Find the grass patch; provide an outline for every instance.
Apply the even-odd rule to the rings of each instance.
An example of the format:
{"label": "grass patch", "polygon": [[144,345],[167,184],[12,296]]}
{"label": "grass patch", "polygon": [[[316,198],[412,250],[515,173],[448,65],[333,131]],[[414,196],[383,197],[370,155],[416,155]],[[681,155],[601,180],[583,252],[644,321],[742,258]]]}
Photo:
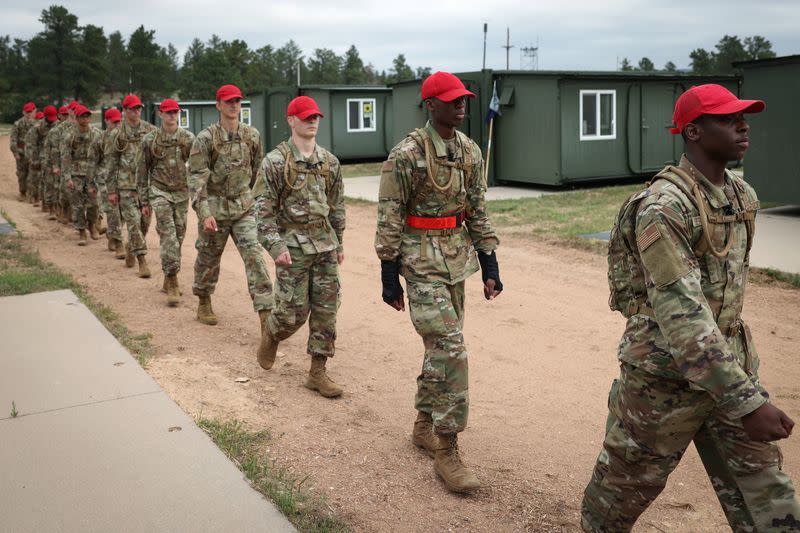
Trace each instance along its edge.
{"label": "grass patch", "polygon": [[365,163],[360,163],[344,164],[341,166],[343,178],[347,178],[369,176],[375,176],[380,175],[382,162],[369,162]]}
{"label": "grass patch", "polygon": [[376,202],[368,200],[361,198],[357,198],[345,197],[345,201],[346,205],[359,206],[375,206]]}
{"label": "grass patch", "polygon": [[249,480],[254,488],[270,499],[298,530],[305,532],[336,533],[349,531],[347,526],[335,516],[323,498],[311,494],[304,484],[308,479],[308,475],[302,479],[294,476],[286,470],[276,465],[274,460],[270,460],[264,450],[271,438],[267,431],[252,432],[245,429],[239,421],[223,421],[206,419],[201,416],[197,421],[199,427],[207,433],[221,450],[236,464]]}
{"label": "grass patch", "polygon": [[16,228],[16,224],[9,216],[6,211],[1,208],[0,209],[0,216],[5,219],[8,224],[15,228]]}
{"label": "grass patch", "polygon": [[800,289],[800,274],[789,273],[770,268],[763,269],[759,268],[750,268],[749,281],[762,284],[776,285],[782,288],[796,289]]}
{"label": "grass patch", "polygon": [[118,314],[109,307],[98,302],[88,294],[86,288],[78,283],[69,275],[42,259],[37,250],[21,235],[0,235],[0,296],[22,295],[40,292],[67,289],[72,290],[87,307],[136,359],[144,367],[154,351],[150,342],[151,334],[133,334],[122,322]]}
{"label": "grass patch", "polygon": [[500,228],[509,228],[514,233],[533,236],[579,248],[600,251],[606,250],[606,243],[583,238],[578,235],[610,230],[622,204],[630,195],[643,188],[642,184],[603,187],[563,192],[535,198],[490,201],[486,203],[493,224]]}

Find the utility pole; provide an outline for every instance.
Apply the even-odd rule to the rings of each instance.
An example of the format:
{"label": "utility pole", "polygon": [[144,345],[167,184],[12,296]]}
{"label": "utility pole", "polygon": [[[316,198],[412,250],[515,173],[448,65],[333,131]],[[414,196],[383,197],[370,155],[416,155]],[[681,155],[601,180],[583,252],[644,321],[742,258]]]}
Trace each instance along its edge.
{"label": "utility pole", "polygon": [[299,88],[301,83],[301,74],[300,61],[298,60],[296,64],[297,87]]}
{"label": "utility pole", "polygon": [[486,70],[486,55],[487,39],[488,23],[484,23],[483,26],[484,39],[483,44],[483,55],[482,70]]}
{"label": "utility pole", "polygon": [[507,40],[506,45],[501,47],[506,49],[507,60],[506,65],[506,70],[510,70],[510,49],[514,47],[514,46],[510,44],[510,30],[507,26]]}

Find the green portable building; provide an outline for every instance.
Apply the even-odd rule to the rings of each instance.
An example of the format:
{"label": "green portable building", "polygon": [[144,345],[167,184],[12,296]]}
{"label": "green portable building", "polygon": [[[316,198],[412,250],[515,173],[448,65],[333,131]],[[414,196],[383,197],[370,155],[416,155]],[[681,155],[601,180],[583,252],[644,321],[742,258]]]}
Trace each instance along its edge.
{"label": "green portable building", "polygon": [[[739,93],[739,78],[735,76],[694,76],[671,73],[532,71],[486,71],[457,74],[477,98],[468,100],[467,117],[462,129],[486,150],[489,134],[485,119],[495,83],[503,114],[493,122],[492,151],[489,162],[489,185],[506,181],[555,186],[578,182],[635,176],[653,173],[679,158],[683,148],[682,139],[669,133],[673,108],[677,97],[690,86],[710,82],[723,84],[735,93]],[[421,80],[394,85],[394,116],[403,116],[403,122],[396,121],[394,139],[399,139],[412,127],[424,123],[426,113],[420,101]]]}
{"label": "green portable building", "polygon": [[[195,135],[212,124],[219,121],[219,113],[216,107],[216,102],[212,100],[206,101],[179,100],[178,102],[181,109],[179,120],[179,127],[189,130]],[[158,110],[160,102],[150,102],[145,105],[145,109],[143,113],[143,118],[160,127],[160,120]],[[253,117],[251,105],[251,101],[247,99],[242,101],[240,115],[240,120],[246,124],[253,125]]]}
{"label": "green portable building", "polygon": [[742,98],[765,100],[767,107],[763,113],[748,115],[751,128],[749,135],[751,144],[744,161],[745,177],[753,185],[762,201],[800,204],[800,154],[795,129],[800,121],[800,106],[796,103],[800,92],[800,54],[762,60],[735,63],[734,66],[743,70]]}

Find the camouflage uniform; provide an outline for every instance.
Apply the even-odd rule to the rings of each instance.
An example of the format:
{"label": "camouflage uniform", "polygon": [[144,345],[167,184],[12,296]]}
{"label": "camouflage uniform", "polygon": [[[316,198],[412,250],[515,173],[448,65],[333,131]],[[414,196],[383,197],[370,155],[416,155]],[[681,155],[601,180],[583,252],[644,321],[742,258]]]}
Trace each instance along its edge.
{"label": "camouflage uniform", "polygon": [[86,132],[81,132],[79,127],[72,128],[70,132],[62,139],[60,150],[61,157],[60,168],[65,183],[72,182],[71,197],[72,219],[75,229],[82,230],[87,228],[87,224],[93,225],[97,219],[97,202],[96,198],[97,186],[94,178],[99,157],[101,132],[90,125]]}
{"label": "camouflage uniform", "polygon": [[107,239],[114,239],[123,242],[119,205],[113,205],[109,200],[106,176],[105,155],[108,146],[110,130],[107,129],[102,132],[99,143],[98,158],[98,163],[95,176],[98,192],[98,201],[99,207],[106,216],[107,226]]}
{"label": "camouflage uniform", "polygon": [[[229,134],[216,122],[199,133],[194,141],[189,158],[189,186],[192,205],[198,216],[198,237],[196,242],[197,256],[194,267],[193,295],[203,297],[212,295],[219,277],[221,256],[229,236],[233,239],[244,262],[249,291],[256,311],[271,309],[273,305],[272,286],[264,256],[258,238],[253,207],[253,200],[250,187],[254,183],[263,154],[258,131],[240,122],[237,132]],[[203,221],[212,215],[215,219],[219,230],[213,233],[206,233],[203,228]]]}
{"label": "camouflage uniform", "polygon": [[[484,195],[486,188],[482,175],[482,159],[480,148],[464,134],[457,131],[454,141],[444,141],[429,122],[423,130],[417,130],[394,147],[382,168],[375,247],[379,258],[384,261],[401,260],[401,273],[406,280],[411,321],[424,342],[425,352],[415,403],[418,411],[431,414],[437,434],[451,434],[463,431],[468,419],[468,381],[467,356],[462,332],[464,313],[464,280],[479,269],[475,250],[490,253],[500,244],[486,214]],[[462,214],[465,224],[454,229],[418,230],[405,225],[406,216],[439,217]],[[430,138],[430,146],[435,177],[429,175],[424,137]]]}
{"label": "camouflage uniform", "polygon": [[[583,500],[583,528],[588,531],[627,531],[662,490],[690,442],[694,442],[730,524],[735,532],[795,530],[800,527],[800,510],[790,478],[781,470],[782,456],[777,444],[751,441],[739,420],[769,400],[758,378],[759,359],[748,328],[740,319],[749,264],[748,241],[752,236],[744,220],[710,225],[714,248],[731,243],[729,254],[720,258],[709,250],[692,247],[703,236],[699,211],[680,187],[662,178],[640,194],[638,212],[626,222],[622,219],[618,230],[636,236],[630,247],[644,273],[645,300],[632,307],[619,349],[622,376],[612,384],[605,441]],[[731,220],[758,207],[755,191],[742,180],[728,173],[723,189],[712,184],[684,157],[678,167],[693,176],[708,196],[709,215]],[[726,227],[732,227],[730,237],[726,240]]]}
{"label": "camouflage uniform", "polygon": [[259,240],[274,259],[284,252],[289,251],[292,265],[276,265],[275,307],[268,321],[270,335],[277,340],[283,340],[291,336],[309,319],[309,337],[306,352],[313,356],[333,357],[335,351],[336,317],[340,299],[337,253],[342,253],[342,239],[345,226],[345,208],[340,164],[335,156],[318,145],[308,159],[304,157],[290,139],[266,155],[261,165],[253,192],[256,199],[256,213]]}
{"label": "camouflage uniform", "polygon": [[181,248],[186,230],[186,219],[188,208],[188,182],[187,163],[194,138],[192,132],[179,128],[174,134],[168,134],[162,129],[148,133],[143,139],[138,178],[138,190],[143,206],[150,205],[156,218],[156,229],[160,238],[160,253],[163,272],[167,275],[174,275],[180,271],[181,259]]}
{"label": "camouflage uniform", "polygon": [[63,139],[71,133],[72,129],[77,127],[77,123],[73,121],[67,120],[60,123],[53,128],[50,135],[48,156],[51,162],[53,169],[59,169],[59,173],[57,176],[53,171],[53,184],[55,188],[56,203],[66,212],[71,212],[70,207],[70,194],[66,187],[66,181],[63,173],[60,168],[61,160],[61,148]]}
{"label": "camouflage uniform", "polygon": [[44,119],[28,131],[25,138],[25,155],[28,162],[28,168],[26,188],[26,193],[29,200],[38,202],[39,198],[40,182],[43,174],[42,161],[44,154],[44,145],[45,137],[53,127],[54,124]]}
{"label": "camouflage uniform", "polygon": [[[29,130],[35,126],[35,121],[23,117],[14,122],[10,135],[10,149],[16,160],[16,171],[20,195],[26,196],[27,190],[28,161],[25,154],[25,139]],[[15,156],[19,156],[18,161]]]}
{"label": "camouflage uniform", "polygon": [[147,255],[147,248],[145,240],[152,216],[144,216],[141,211],[142,203],[138,190],[137,177],[139,161],[142,153],[142,140],[146,134],[156,130],[155,126],[143,120],[135,128],[123,119],[121,124],[111,131],[104,149],[105,178],[108,194],[117,194],[119,199],[118,205],[121,217],[128,229],[128,250],[135,256]]}

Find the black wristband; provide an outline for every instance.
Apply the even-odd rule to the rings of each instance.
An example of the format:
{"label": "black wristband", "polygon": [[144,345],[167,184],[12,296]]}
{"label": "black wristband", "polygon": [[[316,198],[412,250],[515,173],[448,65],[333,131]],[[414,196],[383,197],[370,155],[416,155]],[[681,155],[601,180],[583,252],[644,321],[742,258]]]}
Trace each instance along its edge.
{"label": "black wristband", "polygon": [[400,275],[400,265],[399,258],[393,261],[381,260],[382,299],[385,303],[391,304],[402,298],[404,293],[399,277]]}
{"label": "black wristband", "polygon": [[504,288],[499,276],[499,268],[495,252],[487,253],[478,251],[478,257],[481,267],[482,279],[484,284],[490,279],[495,280],[495,286],[494,290],[501,292]]}

